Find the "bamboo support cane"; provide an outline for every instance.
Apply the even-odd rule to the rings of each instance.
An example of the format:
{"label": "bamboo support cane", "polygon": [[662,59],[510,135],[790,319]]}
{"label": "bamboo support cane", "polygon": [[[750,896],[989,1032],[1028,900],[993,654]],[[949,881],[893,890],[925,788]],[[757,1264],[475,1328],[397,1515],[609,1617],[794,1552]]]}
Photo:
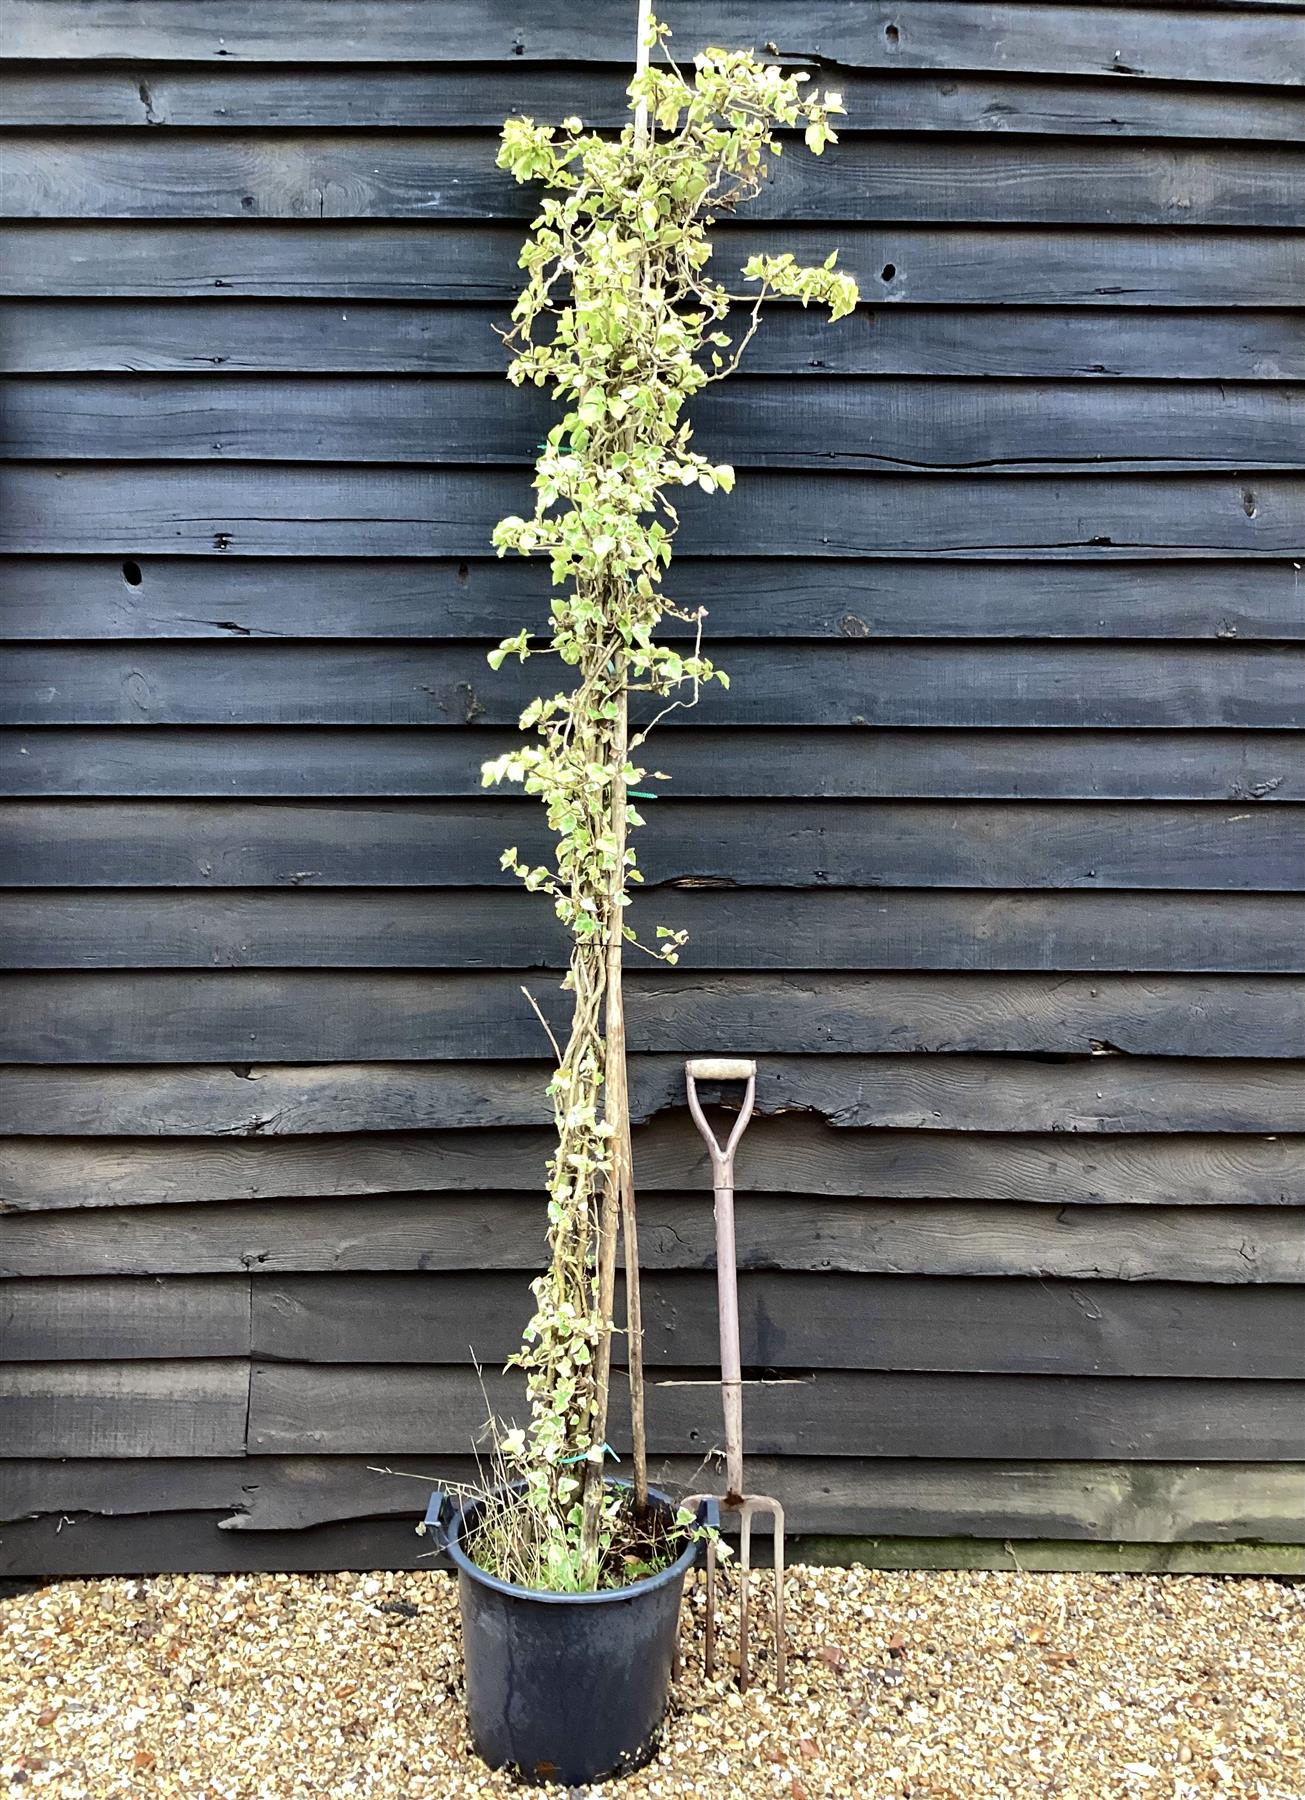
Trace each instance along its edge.
{"label": "bamboo support cane", "polygon": [[[595,1404],[592,1436],[598,1446],[605,1447],[611,1362],[618,1218],[624,1211],[624,1195],[631,1182],[629,1118],[622,987],[623,909],[617,901],[624,888],[624,855],[626,835],[626,794],[623,772],[627,750],[627,705],[622,692],[613,737],[613,762],[616,772],[612,783],[611,824],[616,856],[609,898],[611,910],[606,956],[604,1089],[606,1118],[613,1123],[610,1170],[600,1200],[597,1257],[597,1308],[602,1331],[595,1351]],[[582,1541],[586,1560],[596,1557],[604,1478],[604,1447],[596,1463],[586,1463]]]}
{"label": "bamboo support cane", "polygon": [[[621,976],[622,916],[616,921],[615,1010],[609,988],[608,1041],[610,1048],[614,1024],[619,1026],[620,1076],[622,1090],[621,1201],[622,1228],[624,1243],[627,1305],[627,1347],[632,1427],[632,1452],[635,1505],[639,1516],[647,1510],[648,1490],[640,1275],[636,1209],[625,1062],[625,1033]],[[648,68],[650,49],[648,39],[651,17],[651,0],[640,0],[637,28],[636,76]],[[648,106],[642,99],[635,108],[633,140],[636,153],[648,148]],[[620,803],[624,815],[625,793],[621,784]],[[628,724],[624,725],[623,737],[628,741]]]}
{"label": "bamboo support cane", "polygon": [[[596,1349],[594,1439],[601,1446],[606,1440],[618,1214],[624,1239],[627,1301],[627,1346],[631,1404],[635,1506],[640,1514],[647,1508],[647,1467],[637,1226],[628,1099],[622,977],[624,934],[624,857],[627,835],[627,797],[623,770],[628,756],[628,703],[623,684],[623,669],[617,668],[622,681],[612,747],[611,825],[615,856],[607,948],[605,1011],[605,1115],[612,1124],[611,1167],[600,1204],[597,1259],[598,1311],[605,1330]],[[603,1489],[603,1464],[587,1466],[584,1495],[583,1543],[587,1553],[595,1554]],[[651,0],[640,0],[637,27],[636,75],[648,69]],[[648,108],[640,102],[634,119],[634,148],[644,150],[648,141]]]}

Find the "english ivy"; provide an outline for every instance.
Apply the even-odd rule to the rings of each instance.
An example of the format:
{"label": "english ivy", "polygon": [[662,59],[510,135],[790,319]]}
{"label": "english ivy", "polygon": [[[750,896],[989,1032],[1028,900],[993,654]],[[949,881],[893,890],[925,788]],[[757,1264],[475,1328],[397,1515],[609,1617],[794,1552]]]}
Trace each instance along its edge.
{"label": "english ivy", "polygon": [[[636,120],[612,140],[569,118],[553,128],[519,116],[503,125],[498,163],[520,181],[546,189],[519,261],[528,278],[511,314],[509,381],[548,389],[564,409],[537,457],[533,516],[502,518],[492,537],[498,552],[548,557],[555,593],[545,642],[522,629],[490,652],[491,665],[550,653],[576,672],[573,684],[530,701],[519,721],[529,740],[483,767],[484,785],[513,781],[543,801],[556,846],[552,864],[530,865],[509,848],[501,861],[531,890],[547,893],[570,937],[571,1026],[550,1085],[558,1142],[548,1170],[549,1269],[533,1286],[536,1308],[515,1361],[527,1373],[530,1423],[499,1441],[533,1518],[532,1584],[563,1591],[593,1589],[613,1527],[615,1503],[603,1488],[615,1232],[614,1193],[630,1179],[619,965],[624,942],[639,942],[626,919],[630,886],[641,878],[626,831],[644,823],[627,798],[647,774],[635,759],[650,727],[628,734],[628,696],[639,693],[655,715],[695,701],[702,683],[729,681],[701,651],[702,609],[682,609],[662,588],[677,526],[676,489],[730,493],[735,471],[694,450],[686,403],[736,369],[769,297],[822,305],[836,321],[856,306],[858,287],[830,255],[820,267],[802,267],[788,253],[753,255],[741,271],[753,288],[738,296],[711,272],[708,227],[758,192],[783,131],[800,130],[814,155],[837,140],[830,120],[843,110],[838,94],[804,95],[805,74],[787,73],[747,51],[705,50],[684,74],[666,52],[667,28],[653,20],[648,40],[667,60],[641,67],[628,89]],[[659,926],[648,954],[674,964],[686,934]],[[688,653],[656,635],[668,617],[694,628]]]}

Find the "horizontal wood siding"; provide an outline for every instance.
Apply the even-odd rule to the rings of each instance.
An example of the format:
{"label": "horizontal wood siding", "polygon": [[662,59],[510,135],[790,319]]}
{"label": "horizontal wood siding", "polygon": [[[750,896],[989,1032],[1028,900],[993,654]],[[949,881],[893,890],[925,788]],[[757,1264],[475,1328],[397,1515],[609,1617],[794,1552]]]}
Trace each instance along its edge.
{"label": "horizontal wood siding", "polygon": [[[656,1471],[690,1485],[719,1440],[709,1176],[680,1102],[686,1052],[756,1054],[761,1112],[740,1157],[740,1295],[753,1469],[801,1533],[1125,1544],[1133,1558],[1179,1568],[1193,1543],[1301,1543],[1305,1431],[1305,13],[1296,4],[1088,5],[968,0],[661,0],[677,44],[772,41],[845,94],[843,141],[820,162],[785,156],[750,214],[716,233],[722,271],[777,241],[810,259],[837,247],[864,300],[839,329],[777,304],[739,377],[695,415],[703,447],[741,470],[734,497],[686,504],[676,585],[734,680],[660,738],[637,917],[691,931],[678,971],[631,964],[629,1012]],[[486,645],[547,612],[544,572],[490,555],[492,522],[523,505],[547,406],[503,383],[501,342],[532,199],[494,168],[494,133],[507,112],[621,121],[627,10],[539,1],[513,14],[456,0],[10,1],[0,59],[0,1487],[0,1573],[413,1565],[420,1488],[389,1468],[464,1479],[484,1404],[472,1355],[508,1413],[520,1394],[494,1373],[519,1333],[542,1252],[545,1041],[521,988],[556,1022],[563,946],[546,907],[503,879],[500,846],[545,851],[535,806],[480,790],[479,763],[507,746],[534,674],[485,668]]]}
{"label": "horizontal wood siding", "polygon": [[[1024,1540],[1045,1536],[1135,1543],[1232,1542],[1240,1536],[1299,1543],[1304,1529],[1296,1503],[1305,1466],[1296,1464],[986,1461],[980,1462],[854,1457],[793,1459],[750,1457],[755,1482],[781,1497],[793,1527],[804,1532],[878,1532],[911,1536],[967,1532],[985,1538],[1007,1531]],[[76,1517],[77,1527],[58,1538],[68,1566],[93,1571],[108,1542],[96,1524],[135,1521],[138,1544],[151,1528],[171,1547],[181,1535],[201,1558],[199,1567],[248,1567],[266,1533],[300,1534],[311,1557],[316,1527],[392,1519],[414,1542],[406,1553],[395,1530],[387,1547],[415,1564],[423,1548],[411,1529],[413,1472],[434,1480],[474,1480],[476,1463],[468,1456],[406,1456],[398,1473],[376,1457],[299,1455],[240,1460],[153,1458],[10,1459],[0,1465],[0,1504],[7,1519],[48,1523],[53,1538],[57,1508]],[[657,1463],[658,1475],[672,1484],[691,1484],[701,1459],[670,1456]],[[76,1544],[92,1544],[79,1566]],[[275,1543],[283,1556],[289,1551],[284,1535]],[[161,1505],[176,1517],[175,1535]]]}
{"label": "horizontal wood siding", "polygon": [[[321,220],[309,225],[198,220],[161,222],[11,222],[0,226],[0,295],[104,298],[247,297],[349,301],[396,298],[407,302],[509,300],[519,289],[520,230],[514,225]],[[1213,228],[1199,232],[1074,226],[928,227],[886,221],[873,227],[841,222],[836,234],[841,263],[862,282],[867,303],[877,309],[921,305],[1078,305],[1104,309],[1170,307],[1197,316],[1206,308],[1296,307],[1305,265],[1305,239],[1288,230]],[[718,232],[717,266],[733,272],[750,253],[774,244],[774,233],[737,223]],[[793,224],[784,239],[800,258],[827,254],[831,230]]]}

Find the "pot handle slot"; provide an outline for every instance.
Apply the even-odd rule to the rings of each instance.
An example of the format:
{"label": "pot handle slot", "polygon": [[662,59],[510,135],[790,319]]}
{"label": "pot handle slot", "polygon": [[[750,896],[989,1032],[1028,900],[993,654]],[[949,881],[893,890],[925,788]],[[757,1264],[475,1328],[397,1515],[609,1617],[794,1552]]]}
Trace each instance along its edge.
{"label": "pot handle slot", "polygon": [[430,1534],[438,1551],[443,1552],[447,1549],[448,1539],[448,1526],[449,1498],[443,1490],[437,1489],[431,1493],[424,1518],[425,1531]]}

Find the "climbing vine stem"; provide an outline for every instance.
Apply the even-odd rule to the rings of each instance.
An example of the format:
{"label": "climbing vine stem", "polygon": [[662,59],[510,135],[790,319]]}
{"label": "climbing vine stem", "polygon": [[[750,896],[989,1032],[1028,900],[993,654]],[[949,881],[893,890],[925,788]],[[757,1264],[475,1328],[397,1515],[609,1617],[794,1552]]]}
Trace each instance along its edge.
{"label": "climbing vine stem", "polygon": [[[483,783],[515,782],[543,802],[554,843],[552,863],[532,865],[508,848],[501,861],[531,890],[547,894],[572,942],[568,972],[571,1020],[550,1085],[557,1143],[548,1167],[549,1266],[534,1285],[535,1310],[515,1362],[526,1372],[529,1423],[500,1437],[499,1448],[524,1488],[532,1551],[524,1577],[554,1591],[586,1591],[600,1584],[620,1501],[604,1484],[618,1207],[633,1224],[621,985],[621,954],[627,943],[673,965],[686,934],[660,924],[647,944],[627,921],[631,888],[641,877],[628,834],[644,822],[633,802],[650,776],[640,756],[652,722],[697,699],[702,684],[729,680],[701,651],[703,608],[680,606],[663,588],[678,522],[676,490],[729,494],[735,471],[695,451],[686,407],[696,393],[734,372],[770,297],[824,306],[835,320],[854,308],[858,289],[831,254],[821,267],[800,267],[790,253],[752,255],[741,271],[750,288],[738,295],[712,272],[709,227],[758,192],[787,131],[800,130],[815,155],[837,139],[830,120],[843,110],[837,93],[806,96],[803,73],[787,73],[747,52],[706,49],[685,72],[669,56],[667,27],[650,18],[629,95],[636,118],[615,138],[602,137],[571,117],[555,128],[512,117],[502,129],[499,165],[545,191],[519,261],[527,279],[511,315],[509,381],[548,389],[563,411],[536,459],[534,514],[503,518],[493,532],[497,552],[548,558],[554,590],[546,638],[521,629],[489,654],[492,666],[551,654],[575,676],[528,703],[519,720],[525,741],[483,767]],[[668,619],[679,628],[671,642],[657,635]]]}

